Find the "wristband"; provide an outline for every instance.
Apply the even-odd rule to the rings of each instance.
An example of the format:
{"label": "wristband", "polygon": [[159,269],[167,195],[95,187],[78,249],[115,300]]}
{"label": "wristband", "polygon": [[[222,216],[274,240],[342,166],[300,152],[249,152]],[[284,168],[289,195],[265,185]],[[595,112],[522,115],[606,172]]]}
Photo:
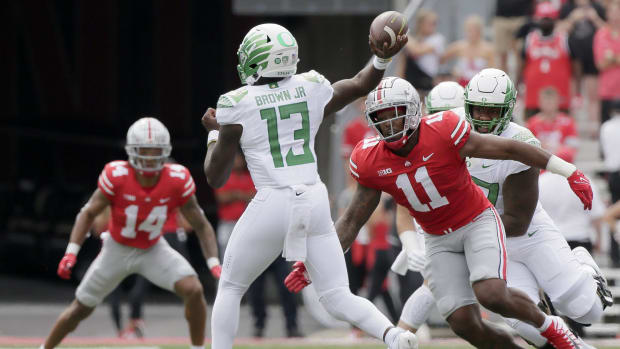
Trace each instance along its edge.
{"label": "wristband", "polygon": [[373,66],[378,70],[385,70],[391,61],[393,59],[389,58],[382,58],[375,56],[374,57],[373,62]]}
{"label": "wristband", "polygon": [[561,175],[567,178],[571,176],[577,169],[575,165],[565,161],[555,155],[551,155],[551,156],[547,164],[546,169],[550,172]]}
{"label": "wristband", "polygon": [[207,265],[210,271],[213,267],[220,265],[220,262],[218,258],[216,257],[211,257],[207,259]]}
{"label": "wristband", "polygon": [[398,235],[401,242],[405,250],[414,249],[416,248],[417,242],[416,232],[412,230],[408,230],[403,232]]}
{"label": "wristband", "polygon": [[81,247],[79,244],[72,242],[70,242],[67,247],[65,253],[66,254],[73,254],[77,256],[78,253]]}
{"label": "wristband", "polygon": [[207,147],[212,143],[216,142],[218,139],[219,135],[219,131],[217,130],[212,130],[208,133],[207,142]]}

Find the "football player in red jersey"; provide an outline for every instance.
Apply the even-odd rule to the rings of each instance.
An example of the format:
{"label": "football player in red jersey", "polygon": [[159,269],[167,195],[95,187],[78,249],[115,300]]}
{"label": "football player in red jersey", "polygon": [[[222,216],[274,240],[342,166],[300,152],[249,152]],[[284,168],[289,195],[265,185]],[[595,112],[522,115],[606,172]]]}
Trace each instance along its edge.
{"label": "football player in red jersey", "polygon": [[[465,157],[516,160],[534,167],[543,168],[567,177],[571,187],[588,210],[591,206],[592,194],[588,179],[574,166],[541,149],[519,141],[471,132],[471,126],[465,119],[450,111],[440,113],[421,118],[418,94],[411,84],[399,78],[391,77],[382,80],[378,87],[368,95],[367,114],[369,121],[377,130],[378,137],[359,142],[350,159],[351,173],[358,183],[354,199],[336,225],[341,244],[346,250],[376,207],[382,191],[390,193],[399,204],[406,206],[425,232],[427,265],[426,270],[430,287],[442,314],[456,333],[477,347],[519,348],[509,335],[487,325],[481,320],[477,303],[506,317],[519,319],[533,325],[557,348],[577,348],[566,325],[547,316],[524,294],[506,287],[506,263],[505,232],[500,218],[490,202],[472,180],[465,164]],[[309,282],[304,276],[305,266],[298,262],[287,283],[290,289],[297,290]],[[483,119],[490,113],[498,113],[498,108],[475,104],[471,112]],[[494,90],[499,81],[489,79],[480,82],[479,90]]]}
{"label": "football player in red jersey", "polygon": [[114,161],[107,164],[99,177],[98,187],[76,218],[65,255],[59,263],[58,274],[62,279],[69,279],[79,250],[96,216],[109,206],[112,214],[108,233],[102,234],[103,248],[91,265],[77,289],[75,299],[67,309],[60,315],[41,348],[48,349],[56,347],[68,333],[73,331],[124,278],[131,274],[139,274],[158,286],[176,293],[185,301],[185,316],[189,325],[192,349],[202,348],[204,344],[206,319],[206,305],[201,284],[189,262],[160,238],[165,220],[178,209],[193,227],[198,238],[209,268],[214,277],[219,278],[221,271],[214,231],[197,202],[195,195],[195,184],[188,170],[182,165],[164,163],[171,151],[170,136],[165,126],[157,119],[146,117],[138,120],[128,129],[126,150],[130,161]]}

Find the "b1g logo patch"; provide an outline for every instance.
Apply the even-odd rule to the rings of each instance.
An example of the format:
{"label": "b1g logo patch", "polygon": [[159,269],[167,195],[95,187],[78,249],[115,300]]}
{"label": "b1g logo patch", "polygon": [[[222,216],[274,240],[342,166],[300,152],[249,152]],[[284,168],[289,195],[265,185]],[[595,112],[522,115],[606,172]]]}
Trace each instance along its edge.
{"label": "b1g logo patch", "polygon": [[385,168],[387,169],[382,169],[378,170],[378,174],[379,176],[383,176],[387,175],[392,174],[392,169],[390,168]]}

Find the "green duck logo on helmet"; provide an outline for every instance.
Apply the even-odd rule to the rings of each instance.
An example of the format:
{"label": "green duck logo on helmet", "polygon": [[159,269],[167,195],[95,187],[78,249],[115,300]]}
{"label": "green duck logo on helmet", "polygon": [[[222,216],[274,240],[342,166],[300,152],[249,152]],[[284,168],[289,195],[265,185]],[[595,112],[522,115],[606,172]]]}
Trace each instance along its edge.
{"label": "green duck logo on helmet", "polygon": [[[513,83],[506,73],[502,70],[491,68],[482,70],[473,77],[468,84],[465,90],[465,117],[476,130],[483,128],[487,130],[486,133],[490,133],[498,135],[503,131],[510,121],[516,100],[517,92]],[[473,106],[499,108],[499,116],[491,120],[478,120],[473,117]]]}
{"label": "green duck logo on helmet", "polygon": [[291,76],[295,74],[297,69],[297,63],[299,62],[297,42],[291,33],[285,28],[276,24],[261,24],[251,29],[244,38],[237,52],[239,62],[237,68],[242,84],[252,85],[261,77],[278,77],[282,78]]}

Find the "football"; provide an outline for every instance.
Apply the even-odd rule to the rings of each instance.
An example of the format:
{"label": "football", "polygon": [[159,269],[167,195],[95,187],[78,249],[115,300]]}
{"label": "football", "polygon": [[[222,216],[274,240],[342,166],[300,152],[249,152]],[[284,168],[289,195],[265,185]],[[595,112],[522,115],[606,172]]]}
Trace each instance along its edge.
{"label": "football", "polygon": [[396,42],[396,37],[407,33],[408,29],[407,20],[404,15],[396,11],[386,11],[376,17],[371,24],[370,29],[370,33],[371,39],[377,47],[383,47],[384,42],[387,42],[389,48],[394,46]]}

